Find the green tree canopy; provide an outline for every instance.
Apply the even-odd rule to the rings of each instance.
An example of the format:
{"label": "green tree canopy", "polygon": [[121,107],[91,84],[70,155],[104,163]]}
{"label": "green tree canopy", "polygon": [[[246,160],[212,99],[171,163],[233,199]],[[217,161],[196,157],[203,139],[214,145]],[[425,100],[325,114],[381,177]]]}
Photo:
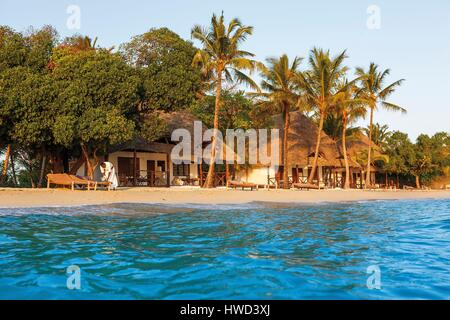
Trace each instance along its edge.
{"label": "green tree canopy", "polygon": [[[427,182],[431,182],[436,177],[443,175],[446,169],[450,166],[449,147],[450,138],[447,132],[439,132],[431,137],[424,134],[418,136],[415,146],[415,161],[411,167],[412,174],[420,179],[420,183]],[[420,187],[418,183],[416,187]]]}
{"label": "green tree canopy", "polygon": [[58,94],[54,104],[56,119],[53,126],[53,133],[56,143],[69,147],[79,144],[88,167],[88,173],[91,177],[98,163],[97,152],[105,151],[108,145],[116,144],[133,138],[135,124],[133,120],[136,116],[139,97],[139,78],[131,67],[126,64],[118,54],[112,54],[106,51],[89,50],[75,54],[62,56],[57,62],[52,74]]}
{"label": "green tree canopy", "polygon": [[[224,134],[226,129],[243,128],[243,129],[254,128],[258,126],[257,118],[253,116],[257,109],[252,100],[247,98],[244,91],[232,91],[224,90],[221,95],[222,97],[222,101],[219,119],[219,128]],[[208,127],[213,127],[215,104],[216,97],[212,95],[208,95],[191,107],[190,111]]]}
{"label": "green tree canopy", "polygon": [[0,101],[1,109],[7,117],[5,117],[10,124],[4,127],[8,130],[2,134],[8,137],[8,141],[13,141],[23,147],[32,148],[39,148],[45,145],[52,143],[51,127],[54,120],[54,113],[51,107],[56,95],[53,89],[53,84],[49,75],[45,74],[34,73],[30,68],[22,67],[16,67],[7,70],[0,74]]}
{"label": "green tree canopy", "polygon": [[410,171],[412,165],[415,161],[415,154],[414,145],[409,139],[407,134],[398,131],[394,131],[387,137],[384,152],[388,155],[389,161],[384,164],[386,170],[391,173],[399,175],[400,174],[404,175],[412,173]]}
{"label": "green tree canopy", "polygon": [[157,110],[172,111],[186,109],[194,103],[202,87],[201,75],[199,69],[192,66],[192,60],[197,50],[191,42],[183,40],[180,36],[166,28],[152,29],[146,33],[133,37],[131,41],[121,46],[120,51],[128,64],[137,68],[142,80],[143,92],[143,102],[140,108],[145,111],[150,110]]}

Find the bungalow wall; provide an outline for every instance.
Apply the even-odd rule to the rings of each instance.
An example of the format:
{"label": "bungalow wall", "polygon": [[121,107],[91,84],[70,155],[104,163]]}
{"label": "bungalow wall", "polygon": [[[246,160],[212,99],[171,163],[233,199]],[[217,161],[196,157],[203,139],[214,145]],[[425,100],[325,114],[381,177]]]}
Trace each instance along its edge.
{"label": "bungalow wall", "polygon": [[[258,167],[254,168],[242,169],[236,174],[236,180],[241,181],[249,182],[257,184],[268,184],[268,178],[273,179],[277,176],[278,168],[273,166],[271,167]],[[288,173],[289,177],[293,177],[293,170],[298,170],[298,176],[300,182],[302,177],[308,177],[309,171],[310,169],[307,167],[302,168],[299,166],[288,166]],[[318,166],[317,170],[317,174],[320,182],[323,183],[323,166]]]}
{"label": "bungalow wall", "polygon": [[[242,169],[236,173],[236,180],[266,185],[268,181],[268,175],[272,182],[278,175],[278,169],[274,167],[266,168],[268,167],[256,167],[254,168]],[[343,183],[345,178],[345,171],[338,172],[333,170],[333,167],[317,166],[317,173],[318,181],[321,186],[326,186],[331,188],[338,187],[342,187],[340,183]],[[298,182],[305,182],[311,169],[310,167],[288,166],[288,175],[295,181],[293,171],[297,171]],[[365,179],[364,174],[361,179],[361,172],[359,169],[351,168],[351,186],[355,188],[363,188]],[[375,179],[375,172],[371,172],[372,179]]]}
{"label": "bungalow wall", "polygon": [[236,180],[239,181],[249,182],[258,184],[262,184],[266,185],[268,181],[268,176],[270,177],[274,177],[276,172],[275,168],[273,167],[267,168],[269,167],[257,167],[255,168],[249,168],[247,169],[243,168],[240,170],[236,172]]}
{"label": "bungalow wall", "polygon": [[[159,183],[158,185],[166,185],[166,177],[168,167],[169,165],[170,181],[171,186],[177,173],[182,173],[184,178],[187,172],[190,178],[198,178],[198,166],[195,164],[187,164],[188,168],[183,168],[184,170],[180,168],[175,168],[175,165],[171,162],[167,164],[167,155],[164,153],[136,152],[136,157],[139,161],[137,167],[142,176],[146,176],[148,171],[156,171],[155,175],[159,176],[163,183]],[[134,152],[130,151],[117,151],[119,152],[110,153],[107,158],[114,166],[119,179],[119,184],[124,185],[124,176],[132,177],[133,168],[124,167],[124,163],[128,162],[128,166],[132,165],[134,157]],[[99,165],[94,172],[94,178],[100,181],[102,177]],[[85,167],[84,163],[77,172],[77,175],[84,176],[86,175]],[[105,161],[105,157],[101,157],[100,162]]]}

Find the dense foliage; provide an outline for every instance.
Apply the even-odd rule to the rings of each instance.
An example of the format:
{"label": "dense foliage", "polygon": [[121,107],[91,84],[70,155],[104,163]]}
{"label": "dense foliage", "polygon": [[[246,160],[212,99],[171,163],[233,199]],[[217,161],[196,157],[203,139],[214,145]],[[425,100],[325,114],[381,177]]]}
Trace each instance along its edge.
{"label": "dense foliage", "polygon": [[129,65],[136,67],[142,82],[143,96],[142,108],[153,110],[175,111],[188,108],[195,102],[202,88],[201,75],[199,69],[192,66],[192,61],[197,49],[189,42],[182,39],[175,33],[166,28],[152,29],[148,32],[135,37],[128,43],[121,46],[122,55]]}
{"label": "dense foliage", "polygon": [[445,178],[450,178],[450,135],[445,132],[439,132],[432,136],[423,134],[418,137],[415,143],[411,142],[407,134],[396,131],[389,134],[385,144],[384,151],[388,157],[388,161],[385,162],[384,167],[390,173],[403,178],[414,177],[415,186],[419,188],[424,184],[430,184],[434,179]]}
{"label": "dense foliage", "polygon": [[[253,32],[253,27],[244,25],[237,17],[226,23],[223,15],[213,16],[208,27],[194,26],[191,31],[191,37],[201,45],[199,49],[167,28],[153,29],[134,37],[117,49],[100,47],[95,39],[78,34],[62,40],[50,25],[20,33],[6,26],[0,26],[0,153],[3,153],[1,165],[0,184],[12,186],[43,186],[46,172],[75,172],[84,163],[88,174],[92,176],[101,156],[111,147],[139,136],[149,141],[155,141],[167,135],[167,123],[159,117],[160,112],[187,110],[207,125],[223,131],[229,128],[255,128],[270,127],[271,115],[283,113],[285,132],[290,126],[289,111],[299,110],[307,114],[331,137],[342,144],[348,177],[348,163],[345,138],[364,131],[373,143],[358,157],[365,169],[374,164],[383,167],[387,174],[419,187],[441,178],[446,184],[450,177],[449,134],[441,131],[433,136],[420,135],[413,144],[405,133],[389,131],[387,126],[373,123],[374,113],[378,108],[406,112],[403,108],[387,100],[404,81],[400,80],[386,84],[390,69],[382,70],[372,62],[367,69],[357,67],[352,78],[351,71],[346,65],[347,53],[342,52],[334,56],[327,50],[316,48],[310,51],[305,70],[301,68],[303,58],[284,55],[267,59],[267,66],[253,59],[254,55],[242,48],[245,41]],[[319,129],[315,148],[313,166],[309,179],[313,177],[319,154],[322,133]],[[369,125],[365,130],[351,125],[370,114]],[[261,83],[259,87],[250,76],[255,69],[261,73]],[[214,166],[208,172],[209,181],[206,185],[213,186]],[[381,157],[374,154],[372,144],[385,154]],[[242,83],[251,86],[253,93],[243,91]],[[283,148],[287,148],[287,139],[283,139]]]}

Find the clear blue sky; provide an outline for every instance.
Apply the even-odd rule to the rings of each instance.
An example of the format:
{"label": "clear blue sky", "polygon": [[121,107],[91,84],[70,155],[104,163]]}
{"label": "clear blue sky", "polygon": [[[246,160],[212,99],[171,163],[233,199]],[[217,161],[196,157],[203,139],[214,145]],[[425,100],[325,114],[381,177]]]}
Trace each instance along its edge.
{"label": "clear blue sky", "polygon": [[[195,24],[207,25],[213,12],[220,13],[223,9],[227,19],[237,16],[246,24],[254,26],[254,34],[245,45],[245,49],[255,53],[259,60],[284,53],[305,57],[313,46],[329,47],[334,53],[347,48],[350,57],[347,62],[350,67],[366,66],[372,61],[392,70],[391,81],[404,77],[407,81],[391,98],[392,102],[405,106],[409,111],[407,115],[403,115],[381,111],[376,114],[375,121],[388,124],[390,128],[407,132],[414,139],[420,132],[432,134],[438,131],[450,131],[450,0],[415,1],[399,0],[381,0],[309,1],[297,0],[259,1],[229,0],[225,1],[191,0],[140,1],[136,0],[110,1],[105,0],[85,1],[78,0],[62,1],[0,0],[0,24],[6,24],[21,32],[31,25],[38,27],[48,23],[57,28],[62,37],[76,32],[99,38],[99,44],[103,46],[116,46],[129,40],[131,36],[142,33],[153,27],[168,27],[186,39],[190,38],[190,29]],[[81,8],[81,30],[70,30],[66,27],[67,7],[73,4]],[[369,15],[366,11],[370,5],[377,5],[381,11],[381,30],[371,30],[365,25]]]}

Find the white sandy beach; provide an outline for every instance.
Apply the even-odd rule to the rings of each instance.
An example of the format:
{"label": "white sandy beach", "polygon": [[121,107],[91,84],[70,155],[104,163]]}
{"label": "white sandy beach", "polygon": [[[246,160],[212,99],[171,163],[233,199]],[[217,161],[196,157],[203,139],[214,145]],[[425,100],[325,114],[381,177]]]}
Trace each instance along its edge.
{"label": "white sandy beach", "polygon": [[136,203],[179,204],[240,204],[252,202],[303,203],[328,202],[339,202],[373,200],[427,199],[450,199],[450,191],[437,190],[427,191],[405,191],[401,190],[393,191],[334,190],[307,191],[287,190],[276,190],[242,191],[219,189],[179,188],[136,188],[120,189],[116,191],[73,191],[61,189],[20,189],[0,188],[0,208],[29,207],[62,206],[88,205],[118,203]]}

